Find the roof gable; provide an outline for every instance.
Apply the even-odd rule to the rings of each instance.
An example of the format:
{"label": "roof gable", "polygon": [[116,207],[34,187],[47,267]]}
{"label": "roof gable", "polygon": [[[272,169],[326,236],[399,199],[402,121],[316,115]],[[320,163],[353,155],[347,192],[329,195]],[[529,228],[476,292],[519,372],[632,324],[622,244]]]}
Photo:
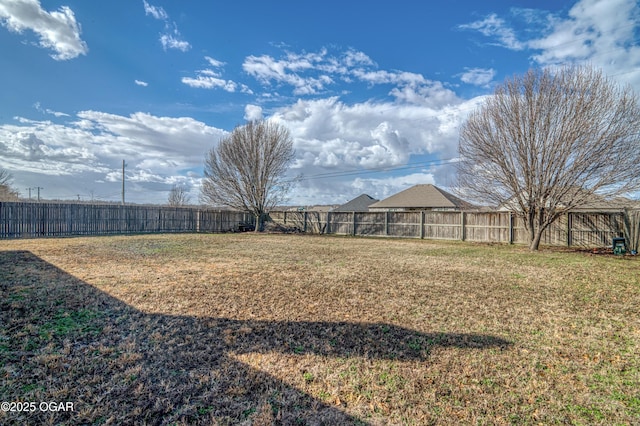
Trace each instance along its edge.
{"label": "roof gable", "polygon": [[368,207],[373,203],[377,202],[378,200],[372,197],[367,194],[361,194],[361,195],[336,208],[332,211],[341,212],[349,212],[353,211],[358,212],[364,212],[368,211]]}
{"label": "roof gable", "polygon": [[463,209],[472,207],[471,204],[431,184],[418,184],[376,203],[371,204],[369,208],[454,208]]}

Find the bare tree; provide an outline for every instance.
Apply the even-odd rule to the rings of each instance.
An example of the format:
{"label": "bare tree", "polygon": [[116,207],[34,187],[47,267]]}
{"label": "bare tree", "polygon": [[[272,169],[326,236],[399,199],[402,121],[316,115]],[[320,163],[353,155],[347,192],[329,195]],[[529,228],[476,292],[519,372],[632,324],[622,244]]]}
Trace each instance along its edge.
{"label": "bare tree", "polygon": [[220,140],[219,144],[209,151],[205,159],[204,177],[201,190],[201,200],[206,203],[229,206],[237,209],[251,212],[256,220],[255,232],[261,230],[266,212],[283,201],[291,185],[284,179],[284,175],[294,156],[293,144],[288,129],[276,123],[263,120],[256,120],[235,128],[230,135]]}
{"label": "bare tree", "polygon": [[168,200],[168,205],[170,206],[177,207],[186,205],[190,203],[190,197],[186,187],[177,185],[173,185],[169,193]]}
{"label": "bare tree", "polygon": [[640,108],[636,96],[629,87],[622,88],[603,76],[601,72],[587,67],[568,67],[554,70],[531,70],[524,75],[508,79],[471,115],[461,129],[459,148],[460,160],[458,167],[459,190],[469,198],[497,205],[506,205],[522,216],[529,234],[530,250],[537,250],[543,233],[560,215],[582,204],[595,195],[609,197],[623,195],[640,188],[640,175],[638,168],[640,161]]}
{"label": "bare tree", "polygon": [[19,201],[19,195],[18,191],[14,189],[11,185],[12,175],[4,169],[0,169],[0,201]]}

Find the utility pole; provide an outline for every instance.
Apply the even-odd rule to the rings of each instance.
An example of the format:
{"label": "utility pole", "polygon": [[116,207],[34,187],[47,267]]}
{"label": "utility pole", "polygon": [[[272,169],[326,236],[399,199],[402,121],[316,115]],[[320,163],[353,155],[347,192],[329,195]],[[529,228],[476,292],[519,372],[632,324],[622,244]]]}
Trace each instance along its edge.
{"label": "utility pole", "polygon": [[122,204],[124,207],[125,203],[125,161],[123,158],[122,163]]}
{"label": "utility pole", "polygon": [[39,203],[41,199],[40,198],[40,190],[45,188],[41,187],[37,186],[39,187],[35,187],[36,190],[37,188],[37,200]]}
{"label": "utility pole", "polygon": [[28,188],[27,188],[29,195],[29,200],[31,200],[31,190],[32,188],[30,187]]}

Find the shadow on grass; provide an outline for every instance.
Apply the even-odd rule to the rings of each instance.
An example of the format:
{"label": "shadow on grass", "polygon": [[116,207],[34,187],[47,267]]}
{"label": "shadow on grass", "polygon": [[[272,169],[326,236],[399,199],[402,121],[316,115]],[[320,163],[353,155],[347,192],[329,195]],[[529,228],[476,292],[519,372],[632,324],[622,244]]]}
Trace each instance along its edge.
{"label": "shadow on grass", "polygon": [[437,346],[468,348],[506,347],[510,343],[497,337],[470,334],[422,333],[383,323],[261,321],[146,314],[112,297],[28,252],[0,252],[0,401],[69,401],[74,403],[74,412],[0,412],[0,424],[236,424],[367,424],[343,412],[344,406],[314,398],[274,377],[237,360],[234,355],[254,353],[298,355],[311,354],[324,357],[408,360],[426,360],[431,349]]}

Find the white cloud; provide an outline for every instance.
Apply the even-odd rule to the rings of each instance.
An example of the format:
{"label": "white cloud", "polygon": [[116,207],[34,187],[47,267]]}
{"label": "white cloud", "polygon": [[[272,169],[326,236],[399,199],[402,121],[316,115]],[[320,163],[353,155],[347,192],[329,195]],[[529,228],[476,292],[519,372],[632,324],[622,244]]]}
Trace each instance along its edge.
{"label": "white cloud", "polygon": [[[95,111],[83,111],[77,114],[78,121],[63,124],[19,118],[16,125],[0,125],[0,164],[13,172],[17,182],[39,182],[42,187],[43,177],[74,176],[64,183],[60,182],[61,187],[75,188],[68,191],[77,191],[79,185],[89,186],[112,182],[124,158],[127,163],[127,179],[137,184],[137,190],[131,189],[131,198],[141,202],[160,202],[157,191],[167,191],[166,185],[179,182],[194,186],[197,182],[205,153],[227,132],[188,117],[159,117],[144,113],[135,113],[127,117]],[[115,189],[114,200],[118,197],[117,185],[110,185]]]}
{"label": "white cloud", "polygon": [[48,108],[43,108],[40,103],[41,102],[37,102],[34,104],[34,108],[38,111],[44,114],[54,115],[56,117],[69,117],[69,114],[57,111],[52,110]]}
{"label": "white cloud", "polygon": [[259,120],[263,118],[263,112],[262,107],[254,105],[249,104],[245,106],[245,110],[244,119],[248,121],[255,120]]}
{"label": "white cloud", "polygon": [[146,15],[150,15],[154,17],[155,19],[165,21],[169,19],[168,15],[162,7],[158,7],[150,5],[149,3],[144,0],[143,1],[144,9]]}
{"label": "white cloud", "polygon": [[206,72],[202,72],[194,78],[190,77],[182,77],[181,82],[191,87],[198,88],[211,89],[220,88],[231,93],[238,91],[249,94],[253,93],[249,87],[243,84],[239,84],[231,80],[224,80],[208,74]]}
{"label": "white cloud", "polygon": [[317,52],[304,52],[300,53],[286,52],[279,60],[269,55],[253,56],[248,56],[243,63],[243,70],[264,85],[276,84],[293,86],[293,95],[311,95],[320,93],[326,90],[340,79],[348,81],[355,72],[366,73],[361,67],[375,67],[375,63],[364,53],[351,49],[335,54],[330,54],[328,49],[324,48]]}
{"label": "white cloud", "polygon": [[527,50],[532,51],[531,59],[541,66],[560,66],[570,64],[582,64],[601,68],[607,74],[634,86],[640,92],[640,47],[637,42],[636,34],[640,24],[640,6],[636,0],[580,0],[566,13],[551,13],[538,10],[512,9],[512,19],[524,20],[526,28],[535,27],[538,31],[524,31],[518,37],[514,29],[503,19],[493,13],[483,20],[460,26],[460,28],[474,30],[497,40],[497,44],[512,50]]}
{"label": "white cloud", "polygon": [[494,69],[474,68],[465,68],[466,71],[460,75],[460,79],[465,83],[473,85],[486,87],[492,81],[496,74],[496,72]]}
{"label": "white cloud", "polygon": [[523,43],[518,40],[514,30],[508,26],[504,19],[500,18],[495,14],[491,14],[483,19],[472,23],[459,25],[459,29],[475,30],[488,37],[496,38],[498,40],[497,44],[513,50],[521,50],[525,47]]}
{"label": "white cloud", "polygon": [[140,86],[147,87],[148,85],[148,83],[144,81],[139,80],[135,79],[137,80],[134,80],[135,84]]}
{"label": "white cloud", "polygon": [[316,94],[324,90],[327,85],[331,84],[333,81],[328,75],[312,76],[301,76],[298,72],[308,71],[314,69],[314,62],[319,59],[319,55],[297,55],[289,54],[284,60],[276,60],[268,55],[256,56],[250,56],[246,58],[243,64],[243,68],[245,72],[254,77],[263,84],[270,84],[272,80],[277,83],[283,83],[294,87],[293,93],[297,95]]}
{"label": "white cloud", "polygon": [[39,45],[44,48],[51,49],[56,52],[50,56],[56,60],[69,60],[81,55],[86,55],[88,51],[87,45],[80,37],[81,32],[80,25],[75,18],[74,12],[68,6],[62,6],[56,11],[48,12],[42,9],[40,1],[36,0],[2,0],[0,4],[0,22],[11,31],[21,33],[27,29],[37,34],[40,40]]}
{"label": "white cloud", "polygon": [[529,40],[527,45],[538,53],[532,56],[536,62],[543,66],[577,63],[593,65],[602,68],[604,72],[634,85],[636,89],[640,89],[640,49],[635,37],[636,30],[640,27],[640,7],[635,0],[583,0],[576,3],[569,11],[567,17],[549,16],[551,24],[543,37]]}
{"label": "white cloud", "polygon": [[[196,77],[183,77],[181,80],[182,83],[194,88],[213,89],[219,88],[231,93],[239,91],[240,92],[248,94],[253,94],[252,90],[247,86],[243,84],[237,83],[231,80],[226,80],[222,78],[221,72],[210,69],[196,70]],[[221,68],[225,63],[206,56],[204,57],[210,65],[216,68]]]}
{"label": "white cloud", "polygon": [[448,89],[440,82],[427,79],[422,74],[395,70],[381,70],[366,54],[350,49],[345,52],[330,53],[326,48],[314,53],[296,53],[288,52],[280,59],[267,55],[247,57],[243,64],[243,70],[267,87],[273,84],[280,86],[286,85],[291,86],[293,95],[316,95],[330,92],[339,81],[346,83],[365,83],[371,86],[384,85],[392,86],[388,94],[402,102],[436,106],[457,101],[454,92]]}
{"label": "white cloud", "polygon": [[183,39],[179,31],[175,22],[171,22],[169,16],[165,10],[161,7],[154,6],[150,4],[145,0],[143,0],[143,4],[146,16],[151,15],[154,19],[159,20],[164,22],[164,28],[163,32],[160,36],[159,40],[164,50],[171,49],[175,49],[184,52],[190,50],[191,44]]}
{"label": "white cloud", "polygon": [[160,36],[160,41],[162,45],[165,50],[170,49],[176,49],[184,52],[188,51],[191,47],[190,43],[186,41],[182,40],[175,36],[179,36],[179,33],[176,32],[175,34],[164,34]]}
{"label": "white cloud", "polygon": [[210,65],[215,68],[219,68],[223,67],[226,63],[215,59],[209,56],[205,56],[205,58]]}
{"label": "white cloud", "polygon": [[[368,102],[348,105],[334,97],[329,99],[299,100],[295,104],[278,109],[270,118],[283,124],[290,130],[297,154],[292,167],[292,175],[300,173],[306,176],[330,173],[341,173],[357,171],[366,173],[370,169],[388,169],[389,191],[393,188],[399,190],[404,188],[400,178],[394,180],[392,170],[404,166],[414,158],[427,156],[444,159],[455,157],[457,152],[458,129],[470,111],[474,109],[479,100],[463,101],[458,99],[455,104],[436,108],[422,105],[435,103],[428,100],[416,104],[378,103]],[[310,194],[324,202],[334,202],[337,196],[354,197],[365,191],[372,195],[375,180],[361,178],[361,182],[369,182],[370,186],[352,186],[357,172],[341,178],[327,179],[304,179],[298,186],[293,195],[296,200],[307,200]],[[425,172],[433,178],[435,171],[429,170],[415,174],[422,176],[420,183],[430,183]]]}

